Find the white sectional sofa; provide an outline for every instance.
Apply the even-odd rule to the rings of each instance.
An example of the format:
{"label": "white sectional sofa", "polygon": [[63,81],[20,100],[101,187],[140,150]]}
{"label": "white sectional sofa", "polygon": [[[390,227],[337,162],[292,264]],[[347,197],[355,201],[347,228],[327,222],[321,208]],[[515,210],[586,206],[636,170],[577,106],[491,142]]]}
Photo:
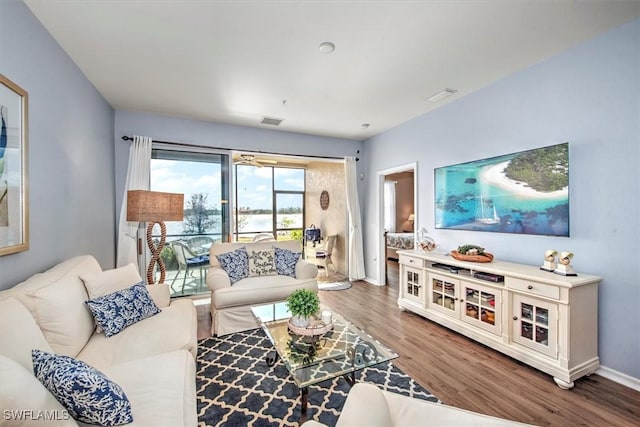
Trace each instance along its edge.
{"label": "white sectional sofa", "polygon": [[22,425],[15,419],[7,420],[7,411],[27,409],[41,415],[50,416],[57,413],[58,418],[44,423],[36,421],[32,425],[85,425],[61,416],[63,408],[33,374],[32,350],[36,349],[78,359],[97,369],[122,388],[130,402],[133,419],[127,426],[195,426],[197,422],[195,379],[197,344],[197,321],[195,308],[191,300],[170,300],[168,286],[164,284],[146,286],[151,298],[161,312],[131,325],[112,337],[96,332],[94,320],[85,302],[89,299],[89,294],[81,277],[108,284],[110,278],[117,276],[120,269],[103,272],[93,256],[80,256],[64,261],[45,272],[36,275],[8,290],[0,292],[0,398],[6,425]]}
{"label": "white sectional sofa", "polygon": [[[356,383],[350,391],[335,427],[391,427],[395,426],[404,427],[421,427],[425,426],[452,427],[493,427],[524,426],[528,425],[508,420],[476,413],[445,405],[431,402],[381,390],[374,385],[366,383]],[[326,427],[325,425],[313,420],[305,422],[302,427]]]}
{"label": "white sectional sofa", "polygon": [[259,327],[259,323],[250,311],[250,306],[282,301],[294,290],[303,288],[318,291],[316,278],[318,273],[317,266],[303,260],[301,256],[295,265],[295,269],[292,276],[278,274],[250,276],[232,283],[228,274],[218,261],[217,256],[235,251],[244,247],[250,256],[253,252],[269,250],[275,247],[297,253],[301,253],[301,244],[297,241],[267,241],[247,243],[221,243],[212,245],[210,249],[210,267],[207,274],[207,284],[211,292],[211,315],[212,319],[211,334],[218,336]]}

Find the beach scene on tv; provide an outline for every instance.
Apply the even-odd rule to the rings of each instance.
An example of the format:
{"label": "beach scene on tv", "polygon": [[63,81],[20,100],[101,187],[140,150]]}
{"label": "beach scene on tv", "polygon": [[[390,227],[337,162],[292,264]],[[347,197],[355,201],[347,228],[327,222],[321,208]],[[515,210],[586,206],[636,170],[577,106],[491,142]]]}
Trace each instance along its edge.
{"label": "beach scene on tv", "polygon": [[569,166],[568,143],[556,145],[465,163],[435,169],[435,227],[439,228],[540,235],[561,236],[569,237]]}

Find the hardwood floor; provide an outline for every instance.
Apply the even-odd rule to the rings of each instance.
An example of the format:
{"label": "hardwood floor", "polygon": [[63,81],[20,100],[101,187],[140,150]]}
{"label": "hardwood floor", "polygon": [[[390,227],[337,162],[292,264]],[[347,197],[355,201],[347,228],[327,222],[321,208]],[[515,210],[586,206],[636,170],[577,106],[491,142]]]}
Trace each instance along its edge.
{"label": "hardwood floor", "polygon": [[[354,282],[352,289],[341,291],[320,291],[321,301],[334,309],[398,353],[400,357],[394,361],[397,366],[442,400],[446,404],[486,414],[542,426],[640,426],[640,393],[595,374],[578,380],[572,390],[566,391],[557,387],[550,376],[410,312],[400,310],[397,305],[398,286],[379,287],[363,282]],[[209,306],[205,304],[198,307],[199,337],[209,336]]]}

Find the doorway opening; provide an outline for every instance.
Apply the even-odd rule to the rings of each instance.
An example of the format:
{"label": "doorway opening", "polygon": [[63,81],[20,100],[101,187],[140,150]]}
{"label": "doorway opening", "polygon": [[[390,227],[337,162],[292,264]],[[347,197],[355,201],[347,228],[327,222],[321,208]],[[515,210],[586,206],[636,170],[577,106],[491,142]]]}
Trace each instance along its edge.
{"label": "doorway opening", "polygon": [[409,250],[414,249],[418,215],[417,177],[417,163],[412,163],[378,172],[378,190],[380,205],[378,228],[380,237],[378,263],[379,268],[378,275],[380,285],[398,286],[399,282],[398,250]]}

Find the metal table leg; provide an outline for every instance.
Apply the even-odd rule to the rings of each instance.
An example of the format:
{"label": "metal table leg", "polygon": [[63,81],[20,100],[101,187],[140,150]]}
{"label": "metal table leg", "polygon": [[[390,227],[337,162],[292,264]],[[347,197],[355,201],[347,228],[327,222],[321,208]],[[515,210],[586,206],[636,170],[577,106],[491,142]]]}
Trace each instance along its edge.
{"label": "metal table leg", "polygon": [[266,357],[266,362],[269,367],[273,367],[278,360],[279,359],[279,355],[276,350],[271,350],[271,351]]}
{"label": "metal table leg", "polygon": [[307,419],[308,413],[308,389],[307,387],[303,387],[300,391],[301,391],[301,412],[300,423],[304,423]]}

